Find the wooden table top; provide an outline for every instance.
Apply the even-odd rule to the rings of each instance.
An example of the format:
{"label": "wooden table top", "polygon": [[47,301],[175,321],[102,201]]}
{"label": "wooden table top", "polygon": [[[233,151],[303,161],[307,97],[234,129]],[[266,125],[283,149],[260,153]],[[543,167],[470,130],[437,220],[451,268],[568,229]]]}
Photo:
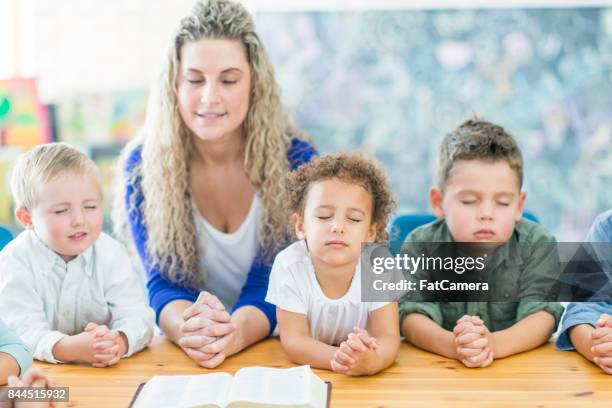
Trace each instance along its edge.
{"label": "wooden table top", "polygon": [[[320,377],[333,383],[331,407],[517,407],[612,407],[612,376],[607,375],[575,352],[561,352],[555,350],[552,343],[538,349],[495,362],[486,369],[469,369],[454,361],[415,348],[403,342],[396,362],[383,372],[371,377],[352,378],[323,370],[314,370]],[[57,385],[70,387],[70,402],[59,406],[74,407],[127,407],[138,385],[156,375],[200,374],[215,371],[224,371],[234,374],[240,367],[256,365],[279,367],[292,367],[277,338],[265,340],[228,359],[216,370],[207,370],[196,365],[177,347],[163,337],[156,337],[149,348],[112,367],[101,369],[78,365],[56,365],[36,362],[35,366],[39,367],[51,374]]]}

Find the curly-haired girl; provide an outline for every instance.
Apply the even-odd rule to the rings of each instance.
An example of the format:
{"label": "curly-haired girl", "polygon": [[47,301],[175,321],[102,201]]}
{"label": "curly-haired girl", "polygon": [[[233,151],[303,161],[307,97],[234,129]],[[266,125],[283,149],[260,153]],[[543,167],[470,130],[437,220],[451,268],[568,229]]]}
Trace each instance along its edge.
{"label": "curly-haired girl", "polygon": [[389,183],[380,167],[358,155],[338,154],[315,159],[302,167],[292,175],[289,185],[289,205],[296,234],[300,240],[279,253],[273,264],[266,300],[276,305],[281,342],[290,359],[297,363],[331,370],[349,375],[366,375],[373,374],[387,367],[395,360],[400,345],[397,303],[361,302],[361,243],[386,240],[385,228],[395,204],[391,196]]}

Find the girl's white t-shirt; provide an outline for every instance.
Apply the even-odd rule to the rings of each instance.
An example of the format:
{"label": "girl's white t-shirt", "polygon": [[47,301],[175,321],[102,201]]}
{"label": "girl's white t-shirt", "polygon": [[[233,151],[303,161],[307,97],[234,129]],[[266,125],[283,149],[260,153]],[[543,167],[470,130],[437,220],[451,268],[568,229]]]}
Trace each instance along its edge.
{"label": "girl's white t-shirt", "polygon": [[205,279],[205,290],[218,297],[228,311],[232,309],[236,302],[245,283],[257,250],[259,226],[261,215],[261,205],[259,197],[255,194],[247,217],[236,231],[231,233],[225,233],[218,230],[208,223],[201,215],[194,203],[193,210],[196,228],[198,247],[200,253],[199,262],[199,272]]}
{"label": "girl's white t-shirt", "polygon": [[338,346],[341,342],[345,341],[355,325],[365,329],[369,313],[388,304],[388,302],[361,302],[361,266],[359,262],[348,290],[340,299],[330,299],[324,294],[317,280],[305,240],[301,240],[292,244],[277,255],[271,271],[267,295],[265,300],[286,311],[303,314],[307,316],[312,337],[327,344]]}

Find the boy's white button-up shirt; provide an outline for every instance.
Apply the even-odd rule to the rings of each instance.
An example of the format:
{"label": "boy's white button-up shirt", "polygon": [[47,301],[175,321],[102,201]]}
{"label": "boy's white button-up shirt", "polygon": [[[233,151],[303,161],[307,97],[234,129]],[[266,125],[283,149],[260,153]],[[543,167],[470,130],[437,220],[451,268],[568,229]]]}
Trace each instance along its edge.
{"label": "boy's white button-up shirt", "polygon": [[103,232],[93,245],[73,260],[67,263],[41,241],[32,230],[26,230],[0,252],[0,316],[20,337],[33,352],[36,359],[54,363],[61,362],[54,358],[52,350],[56,342],[65,336],[81,333],[89,322],[107,325],[110,330],[123,332],[128,340],[127,357],[147,346],[153,337],[154,313],[147,305],[142,288],[124,246]]}

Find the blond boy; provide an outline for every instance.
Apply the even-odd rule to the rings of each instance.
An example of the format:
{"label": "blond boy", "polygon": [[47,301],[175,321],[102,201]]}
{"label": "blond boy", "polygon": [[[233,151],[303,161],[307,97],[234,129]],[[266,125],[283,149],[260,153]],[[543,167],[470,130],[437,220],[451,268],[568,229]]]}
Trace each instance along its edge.
{"label": "blond boy", "polygon": [[147,346],[152,338],[154,323],[152,310],[147,307],[142,289],[124,247],[102,231],[103,218],[101,185],[96,165],[82,153],[66,144],[54,143],[37,147],[18,158],[12,173],[11,188],[16,207],[16,217],[25,230],[0,253],[0,305],[5,323],[13,329],[33,352],[35,359],[55,363],[65,362],[84,363],[97,367],[106,367],[117,363],[121,357],[127,357]]}

